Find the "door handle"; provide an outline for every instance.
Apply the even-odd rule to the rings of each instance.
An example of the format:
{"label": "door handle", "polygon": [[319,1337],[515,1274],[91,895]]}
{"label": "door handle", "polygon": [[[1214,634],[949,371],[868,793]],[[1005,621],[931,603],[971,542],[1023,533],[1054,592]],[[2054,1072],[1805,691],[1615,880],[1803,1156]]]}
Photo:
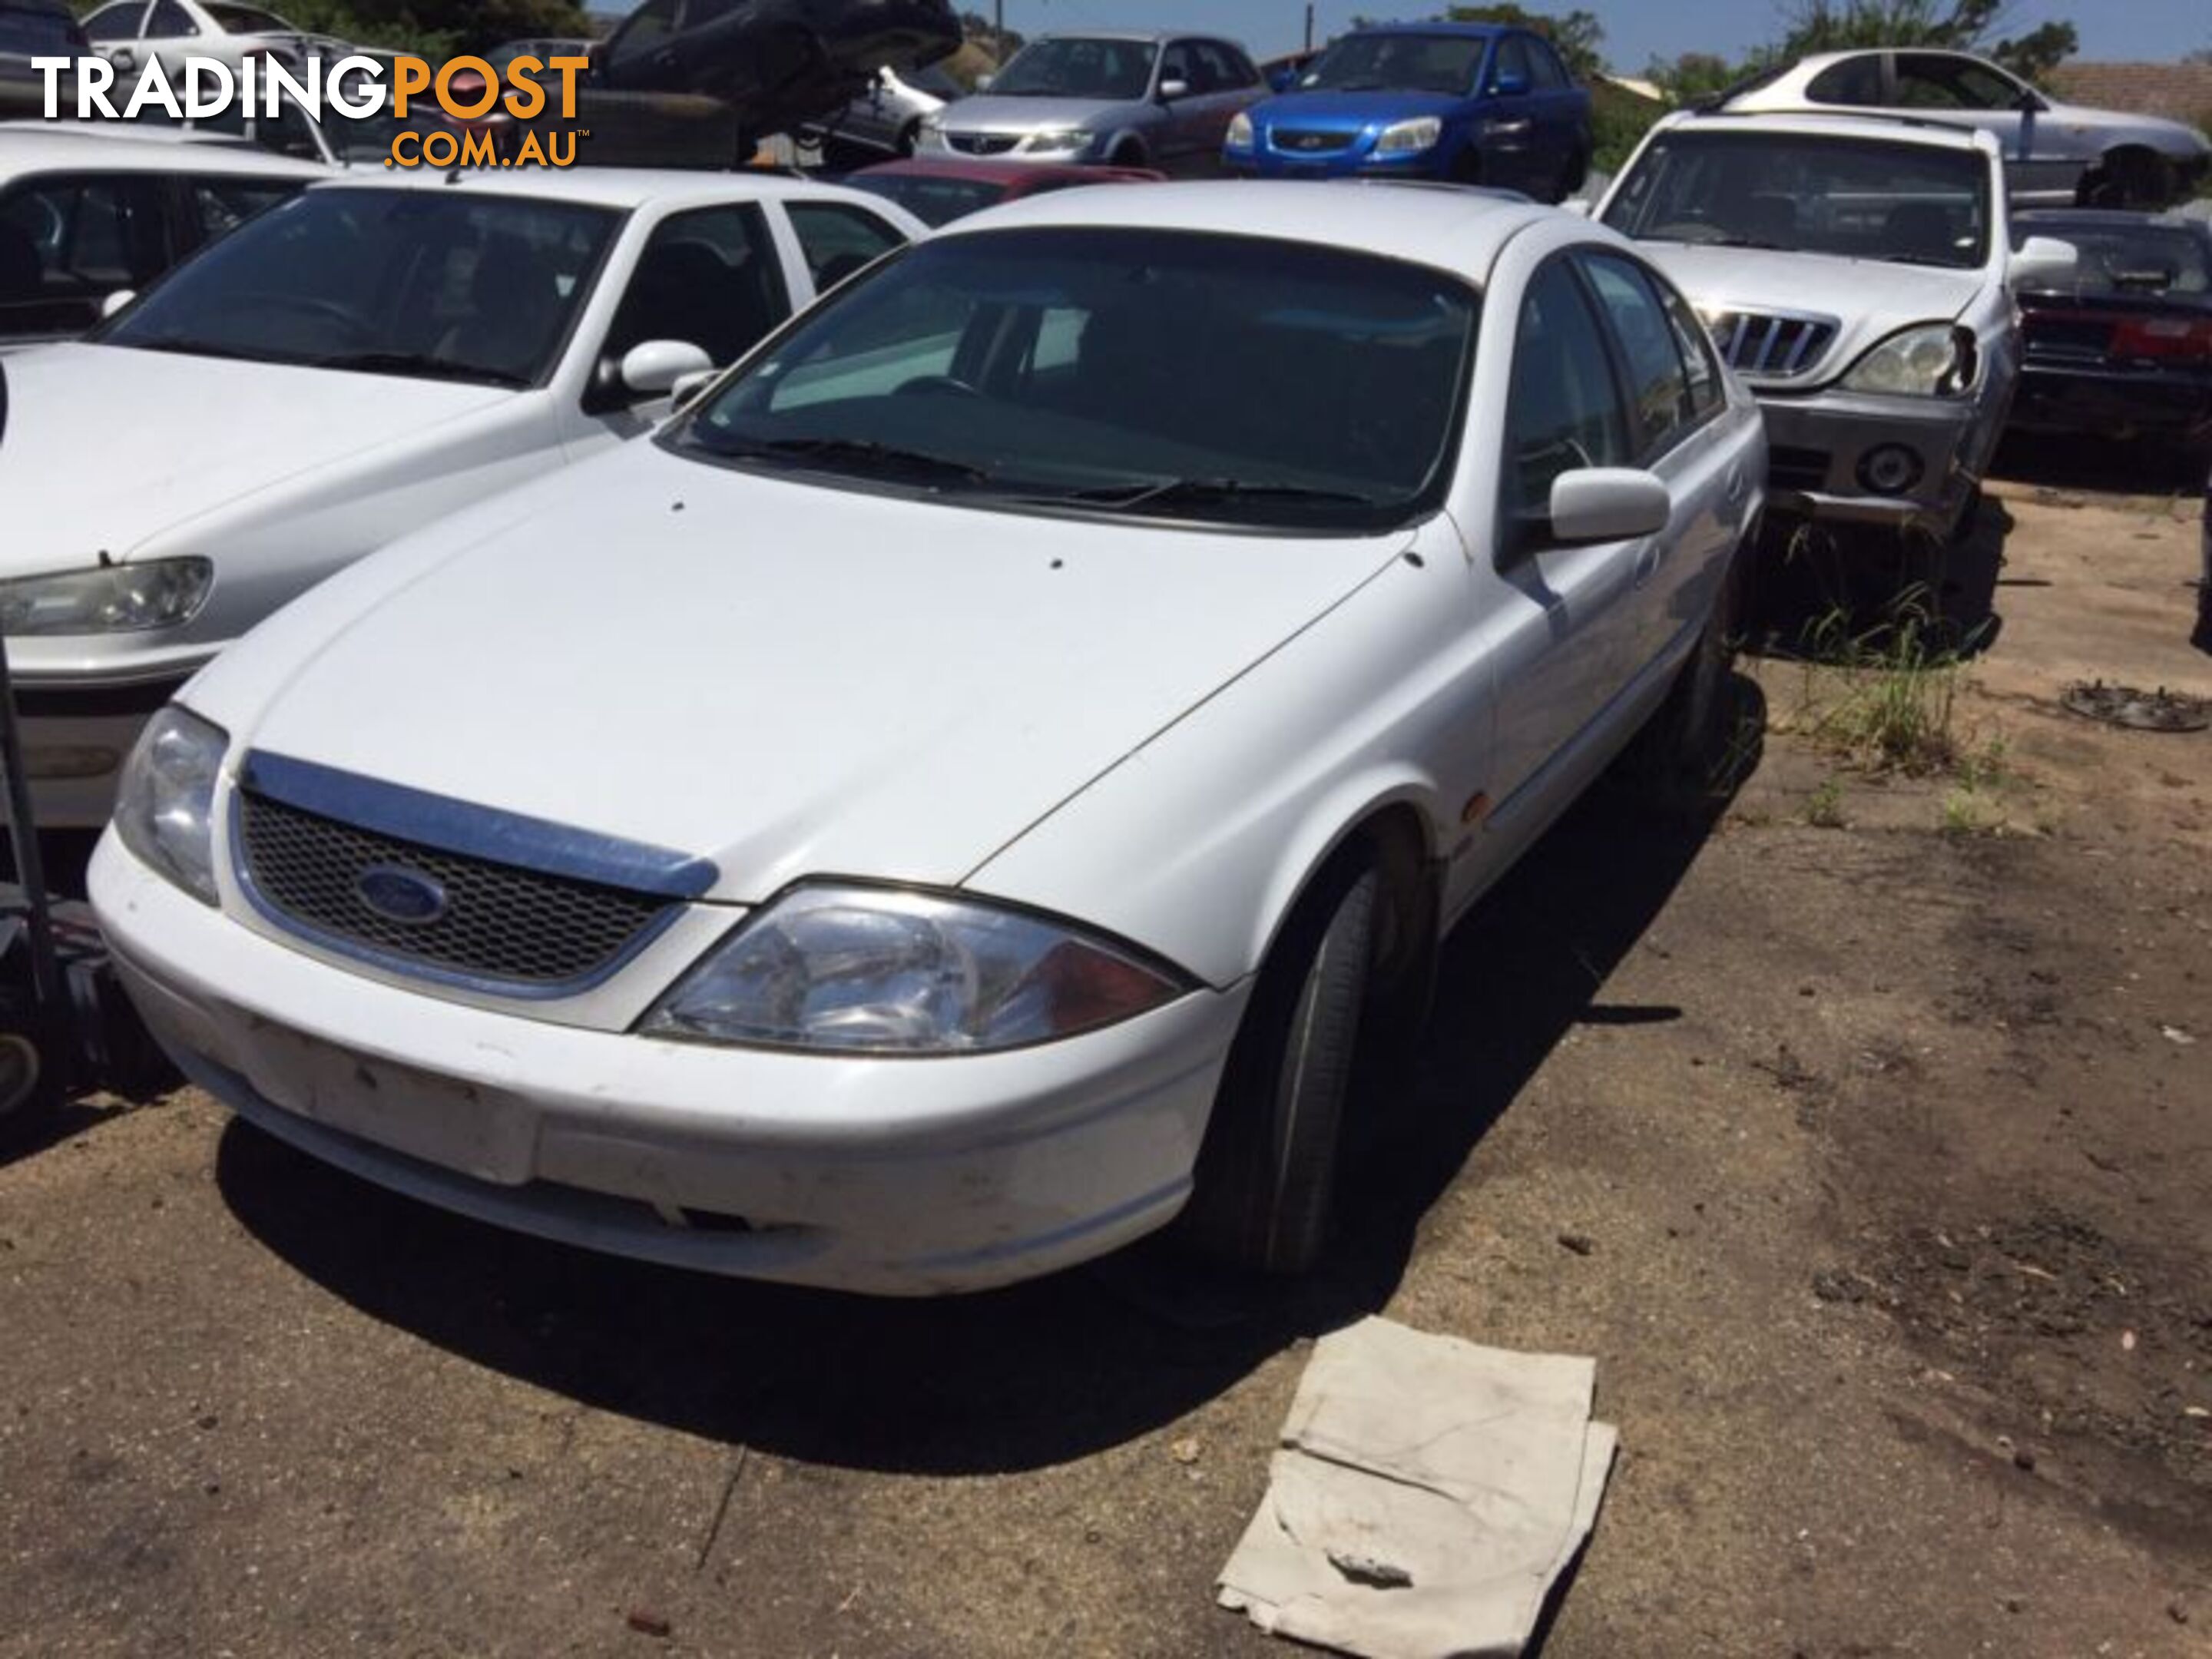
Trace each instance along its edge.
{"label": "door handle", "polygon": [[1498,121],[1494,120],[1488,125],[1488,131],[1494,136],[1507,137],[1521,136],[1529,131],[1533,124],[1530,120],[1523,118],[1516,120]]}
{"label": "door handle", "polygon": [[1639,587],[1646,584],[1656,572],[1663,558],[1664,544],[1655,538],[1638,551],[1635,563],[1634,585]]}
{"label": "door handle", "polygon": [[1726,498],[1730,505],[1740,503],[1743,498],[1746,489],[1746,479],[1743,469],[1740,465],[1730,468],[1727,478],[1725,489]]}

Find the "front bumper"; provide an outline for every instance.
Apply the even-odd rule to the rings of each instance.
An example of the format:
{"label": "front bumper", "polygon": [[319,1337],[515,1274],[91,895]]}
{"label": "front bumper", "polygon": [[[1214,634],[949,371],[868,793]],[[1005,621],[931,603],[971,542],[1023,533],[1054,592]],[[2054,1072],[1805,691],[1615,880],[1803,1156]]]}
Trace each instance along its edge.
{"label": "front bumper", "polygon": [[[1974,497],[1996,444],[1996,426],[1980,401],[1894,398],[1832,390],[1805,396],[1776,396],[1755,388],[1769,440],[1769,507],[1821,520],[1950,533]],[[1902,468],[1902,476],[1881,471],[1892,462]]]}
{"label": "front bumper", "polygon": [[1200,990],[1151,1013],[1075,1039],[1006,1054],[921,1060],[852,1059],[707,1046],[587,1030],[468,1006],[365,978],[301,955],[198,902],[146,868],[109,835],[94,856],[91,895],[123,980],[151,1030],[188,1076],[246,1118],[311,1154],[405,1194],[489,1222],[588,1249],[717,1273],[888,1295],[972,1291],[1036,1276],[1109,1251],[1167,1223],[1186,1201],[1216,1085],[1247,992]]}
{"label": "front bumper", "polygon": [[2186,441],[2200,441],[2212,435],[2212,371],[2160,373],[2031,363],[2025,368],[2009,421],[2013,429],[2034,434],[2074,434],[2127,439],[2147,434]]}

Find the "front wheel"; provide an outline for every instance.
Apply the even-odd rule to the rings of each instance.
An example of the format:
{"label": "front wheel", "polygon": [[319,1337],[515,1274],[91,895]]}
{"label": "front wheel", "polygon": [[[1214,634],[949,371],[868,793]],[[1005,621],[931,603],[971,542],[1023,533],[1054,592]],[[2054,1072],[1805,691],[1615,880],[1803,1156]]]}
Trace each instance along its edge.
{"label": "front wheel", "polygon": [[1316,1262],[1328,1235],[1361,1019],[1372,978],[1380,876],[1370,859],[1347,856],[1329,867],[1300,902],[1261,971],[1225,1067],[1197,1170],[1197,1188],[1182,1223],[1185,1237],[1200,1253],[1230,1265],[1278,1274],[1303,1273]]}

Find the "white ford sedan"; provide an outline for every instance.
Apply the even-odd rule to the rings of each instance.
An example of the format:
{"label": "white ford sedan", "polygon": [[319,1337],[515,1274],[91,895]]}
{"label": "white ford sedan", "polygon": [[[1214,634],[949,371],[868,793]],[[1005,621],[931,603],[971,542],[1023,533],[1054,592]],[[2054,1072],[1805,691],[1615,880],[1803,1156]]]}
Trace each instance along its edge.
{"label": "white ford sedan", "polygon": [[105,823],[122,759],[148,716],[229,641],[315,582],[383,544],[468,505],[651,430],[680,376],[729,364],[824,287],[925,229],[895,205],[855,191],[755,173],[657,173],[586,168],[416,177],[386,172],[311,186],[191,258],[88,338],[8,357],[0,489],[9,532],[0,542],[0,628],[9,636],[39,817],[50,827]]}
{"label": "white ford sedan", "polygon": [[1236,1261],[1297,1270],[1321,1248],[1358,1043],[1407,1040],[1440,936],[1634,735],[1686,744],[1724,668],[1730,562],[1760,506],[1759,417],[1679,297],[1621,237],[1520,199],[1389,185],[1197,184],[1048,197],[981,216],[886,260],[767,343],[659,436],[410,538],[312,592],[202,673],[146,732],[91,873],[94,902],[137,1005],[188,1074],[270,1133],[371,1179],[486,1220],[610,1251],[744,1275],[890,1293],[967,1290],[1047,1272],[1185,1218],[1191,1237]]}

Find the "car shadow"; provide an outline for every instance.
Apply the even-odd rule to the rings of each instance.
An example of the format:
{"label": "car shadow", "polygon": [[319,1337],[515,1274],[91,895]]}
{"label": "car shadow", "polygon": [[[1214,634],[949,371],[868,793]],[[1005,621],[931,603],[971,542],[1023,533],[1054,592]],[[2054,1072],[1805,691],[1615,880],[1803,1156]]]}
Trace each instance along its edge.
{"label": "car shadow", "polygon": [[[1300,1282],[1256,1282],[1199,1271],[1152,1241],[1097,1264],[1000,1291],[932,1301],[879,1300],[761,1285],[630,1262],[526,1237],[446,1213],[339,1172],[235,1120],[223,1132],[216,1164],[219,1191],[240,1224],[289,1265],[362,1312],[460,1357],[597,1408],[822,1465],[894,1472],[981,1473],[1037,1468],[1116,1445],[1185,1415],[1291,1344],[1384,1307],[1404,1274],[1421,1218],[1560,1037],[1581,1021],[1635,1024],[1676,1012],[1601,1003],[1600,986],[1665,904],[1727,805],[1721,796],[1660,806],[1611,781],[1591,792],[1508,876],[1444,947],[1433,1018],[1407,1066],[1419,1129],[1346,1188],[1347,1223],[1323,1270]],[[1763,720],[1748,681],[1735,680],[1737,722]]]}
{"label": "car shadow", "polygon": [[1879,653],[1899,628],[1910,622],[1929,647],[1970,658],[1993,648],[2004,627],[1997,600],[2004,581],[2005,549],[2016,523],[2002,500],[1990,496],[1980,499],[1972,519],[1950,543],[1869,528],[1806,525],[1769,520],[1753,551],[1758,565],[1746,619],[1747,642],[1763,655],[1806,660],[1837,660],[1857,652]]}

